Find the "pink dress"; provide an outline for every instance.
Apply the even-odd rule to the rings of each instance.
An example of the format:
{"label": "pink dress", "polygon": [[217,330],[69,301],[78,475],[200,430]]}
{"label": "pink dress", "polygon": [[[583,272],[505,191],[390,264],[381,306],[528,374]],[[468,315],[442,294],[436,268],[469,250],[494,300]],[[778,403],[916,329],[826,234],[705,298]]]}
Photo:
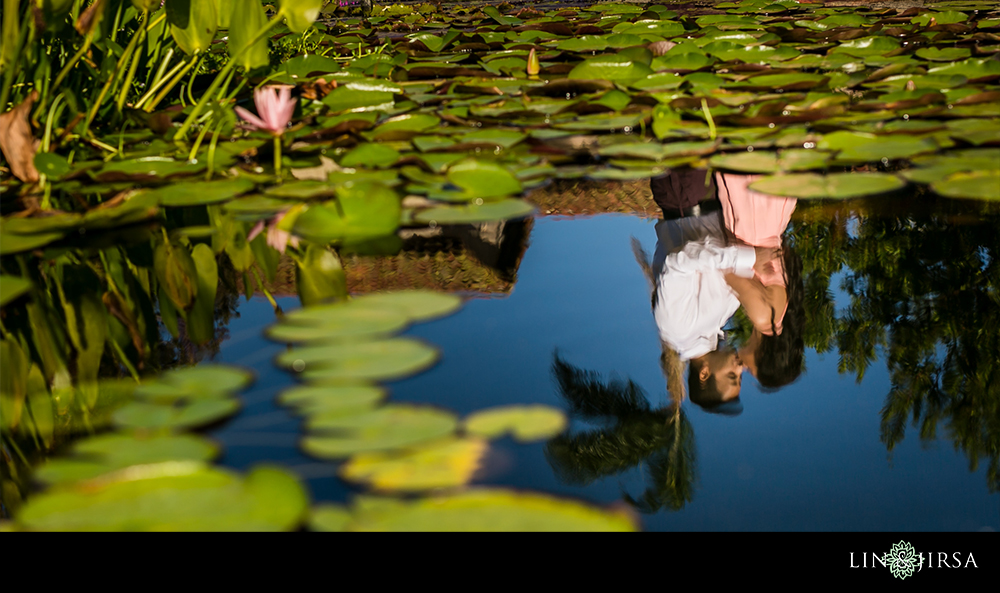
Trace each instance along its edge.
{"label": "pink dress", "polygon": [[[718,196],[722,206],[726,227],[741,241],[756,247],[779,248],[782,243],[781,237],[787,227],[792,213],[796,206],[797,199],[780,197],[764,194],[750,190],[748,186],[761,177],[757,175],[741,175],[716,173],[716,182],[718,189]],[[755,275],[764,286],[786,284],[781,257],[772,260],[763,275]]]}

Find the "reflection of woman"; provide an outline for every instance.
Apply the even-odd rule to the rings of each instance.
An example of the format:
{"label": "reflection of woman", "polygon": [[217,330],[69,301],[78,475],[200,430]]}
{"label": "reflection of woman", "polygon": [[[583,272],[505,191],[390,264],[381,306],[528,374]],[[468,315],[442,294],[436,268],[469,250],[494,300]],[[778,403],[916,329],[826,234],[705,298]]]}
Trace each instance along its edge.
{"label": "reflection of woman", "polygon": [[739,351],[742,362],[764,387],[775,388],[788,384],[800,375],[804,347],[802,337],[804,318],[801,261],[791,248],[783,245],[783,236],[796,205],[796,199],[767,195],[750,190],[749,186],[758,177],[717,173],[716,180],[726,228],[734,242],[753,246],[758,250],[772,250],[764,265],[756,266],[754,277],[750,279],[734,274],[727,274],[726,281],[735,291],[754,330],[749,340]]}

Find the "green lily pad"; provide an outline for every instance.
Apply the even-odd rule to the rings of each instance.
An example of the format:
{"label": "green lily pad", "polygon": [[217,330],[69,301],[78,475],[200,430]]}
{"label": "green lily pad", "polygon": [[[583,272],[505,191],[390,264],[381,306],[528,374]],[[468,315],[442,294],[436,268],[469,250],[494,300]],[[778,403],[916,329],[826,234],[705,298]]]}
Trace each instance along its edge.
{"label": "green lily pad", "polygon": [[389,139],[401,133],[417,133],[432,128],[440,123],[440,119],[432,114],[409,113],[387,119],[372,131],[373,137],[383,139]]}
{"label": "green lily pad", "polygon": [[419,372],[433,365],[440,357],[437,349],[413,338],[394,338],[367,342],[329,343],[300,347],[281,354],[275,359],[279,365],[302,372],[306,381],[381,380],[393,380]]}
{"label": "green lily pad", "polygon": [[751,184],[749,189],[762,193],[784,197],[845,199],[887,192],[902,188],[907,184],[901,179],[893,175],[878,173],[863,173],[854,172],[828,175],[808,174],[793,174],[765,177]]}
{"label": "green lily pad", "polygon": [[447,175],[449,181],[462,189],[471,198],[496,198],[519,193],[523,190],[520,181],[505,168],[497,163],[470,158],[457,162],[449,167]]}
{"label": "green lily pad", "polygon": [[805,149],[792,149],[778,153],[759,151],[713,155],[708,162],[716,168],[747,173],[775,173],[787,171],[801,171],[826,168],[832,155],[821,151]]}
{"label": "green lily pad", "polygon": [[487,202],[481,205],[470,204],[470,205],[431,208],[417,212],[413,219],[417,222],[432,223],[439,225],[486,222],[524,217],[533,213],[536,208],[524,200],[513,199],[494,202]]}
{"label": "green lily pad", "polygon": [[462,306],[463,302],[459,296],[452,294],[420,289],[413,289],[389,292],[371,293],[355,298],[352,302],[353,306],[362,307],[383,308],[397,311],[407,316],[411,321],[418,322],[443,317],[456,311]]}
{"label": "green lily pad", "polygon": [[349,523],[351,519],[351,514],[346,508],[340,505],[328,504],[319,504],[314,507],[310,514],[308,521],[308,527],[311,531],[322,532],[342,532]]}
{"label": "green lily pad", "polygon": [[30,530],[47,531],[274,531],[296,529],[307,512],[307,495],[298,480],[283,470],[266,467],[255,468],[244,479],[232,472],[207,467],[200,461],[173,461],[124,470],[118,480],[83,482],[79,486],[55,489],[35,496],[22,508],[16,524]]}
{"label": "green lily pad", "polygon": [[324,242],[335,240],[386,235],[392,232],[398,227],[400,218],[400,199],[394,190],[382,183],[371,181],[349,182],[337,187],[337,202],[312,205],[295,219],[292,232],[296,235]]}
{"label": "green lily pad", "polygon": [[364,498],[358,502],[345,529],[349,531],[470,531],[474,532],[493,531],[523,532],[528,531],[636,531],[638,527],[636,520],[625,511],[609,511],[577,502],[534,493],[520,493],[499,489],[481,489],[450,495],[411,500]]}
{"label": "green lily pad", "polygon": [[210,424],[228,417],[237,412],[240,407],[239,401],[229,398],[222,399],[206,399],[194,401],[181,406],[166,404],[136,402],[126,405],[114,412],[113,421],[119,427],[138,430],[179,430],[190,429]]}
{"label": "green lily pad", "polygon": [[585,60],[574,67],[568,74],[569,79],[599,80],[629,82],[643,78],[653,73],[649,66],[621,55],[606,55]]}
{"label": "green lily pad", "polygon": [[346,154],[341,160],[340,165],[344,167],[369,167],[384,168],[389,167],[397,162],[400,157],[400,153],[392,148],[388,146],[376,143],[371,142],[360,145]]}
{"label": "green lily pad", "polygon": [[659,161],[668,158],[695,155],[701,155],[712,154],[719,144],[714,141],[704,141],[702,142],[679,142],[664,144],[654,142],[636,143],[625,143],[603,147],[598,150],[598,154],[605,157],[629,157]]}
{"label": "green lily pad", "polygon": [[128,160],[112,161],[104,165],[94,176],[97,181],[146,180],[159,180],[177,177],[194,175],[203,172],[208,166],[204,163],[194,163],[183,161],[178,161],[172,158],[155,156]]}
{"label": "green lily pad", "polygon": [[916,56],[926,60],[933,61],[951,62],[968,58],[971,56],[971,50],[967,48],[948,48],[926,47],[918,49],[915,53]]}
{"label": "green lily pad", "polygon": [[986,200],[995,201],[1000,200],[1000,170],[992,170],[988,171],[979,171],[967,173],[957,173],[931,185],[931,189],[937,193],[947,197]]}
{"label": "green lily pad", "polygon": [[409,324],[409,319],[405,314],[389,309],[373,309],[354,306],[352,302],[343,304],[337,304],[299,309],[286,316],[283,322],[272,326],[267,331],[267,337],[280,342],[294,343],[342,341],[378,337],[401,331]]}
{"label": "green lily pad", "polygon": [[6,275],[0,275],[0,306],[5,305],[31,290],[32,285],[31,281],[27,279],[19,277]]}
{"label": "green lily pad", "polygon": [[340,85],[323,98],[323,103],[327,105],[333,113],[347,111],[355,112],[366,111],[385,111],[391,109],[394,103],[394,94],[403,92],[400,87],[387,81],[371,80],[360,81],[354,80]]}
{"label": "green lily pad", "polygon": [[332,196],[336,195],[336,190],[339,184],[331,182],[315,180],[301,180],[284,183],[264,189],[264,194],[278,198],[306,200]]}
{"label": "green lily pad", "polygon": [[344,385],[313,385],[296,387],[283,391],[277,400],[284,405],[292,406],[302,413],[309,415],[324,413],[356,414],[372,410],[386,398],[386,392],[383,388],[369,384],[348,384]]}
{"label": "green lily pad", "polygon": [[509,433],[519,442],[529,442],[548,439],[562,432],[569,425],[566,416],[561,410],[542,405],[500,406],[498,407],[479,411],[469,415],[462,424],[466,433],[489,439],[498,438]]}
{"label": "green lily pad", "polygon": [[302,448],[311,455],[322,458],[345,458],[358,453],[404,449],[423,442],[432,441],[452,434],[458,425],[454,414],[433,408],[402,404],[391,404],[366,413],[350,415],[323,413],[312,415],[306,423],[312,432],[302,440]]}
{"label": "green lily pad", "polygon": [[466,438],[449,438],[444,440],[428,442],[402,451],[379,451],[355,454],[340,468],[339,475],[346,481],[365,484],[379,491],[416,492],[464,485],[470,481],[477,470],[488,446],[485,440]]}
{"label": "green lily pad", "polygon": [[893,38],[885,36],[870,36],[841,42],[829,52],[831,55],[835,53],[845,53],[856,57],[877,56],[883,56],[888,53],[898,50],[901,46],[900,42]]}
{"label": "green lily pad", "polygon": [[38,152],[34,158],[34,164],[39,173],[43,174],[53,180],[57,180],[66,174],[71,170],[71,166],[66,158],[54,153]]}
{"label": "green lily pad", "polygon": [[42,482],[52,484],[87,480],[134,465],[144,465],[172,461],[209,461],[218,455],[219,447],[205,438],[192,435],[156,436],[145,438],[132,435],[112,433],[93,437],[75,442],[70,449],[70,456],[51,459],[35,471],[34,478]]}
{"label": "green lily pad", "polygon": [[756,90],[774,90],[791,91],[808,90],[826,83],[830,78],[822,75],[803,73],[789,73],[785,74],[772,74],[756,76],[743,81],[724,85],[729,88]]}
{"label": "green lily pad", "polygon": [[164,206],[189,206],[211,204],[226,201],[252,190],[256,186],[254,182],[244,177],[211,181],[201,181],[181,182],[148,191],[147,195],[154,196],[158,203]]}
{"label": "green lily pad", "polygon": [[1000,61],[987,58],[978,59],[974,58],[965,60],[931,68],[927,71],[929,75],[958,75],[963,76],[970,80],[1000,76]]}
{"label": "green lily pad", "polygon": [[271,216],[289,208],[290,204],[287,201],[262,195],[252,195],[233,200],[224,204],[224,211],[239,215],[258,215]]}
{"label": "green lily pad", "polygon": [[508,149],[521,142],[527,138],[527,134],[514,130],[493,128],[489,129],[477,130],[464,134],[458,138],[464,144],[488,144],[500,147],[504,149]]}
{"label": "green lily pad", "polygon": [[891,160],[909,157],[938,150],[938,146],[932,139],[900,134],[884,136],[862,133],[843,131],[838,131],[824,136],[816,145],[820,150],[839,151],[837,157],[839,161],[850,162],[875,162],[885,159]]}

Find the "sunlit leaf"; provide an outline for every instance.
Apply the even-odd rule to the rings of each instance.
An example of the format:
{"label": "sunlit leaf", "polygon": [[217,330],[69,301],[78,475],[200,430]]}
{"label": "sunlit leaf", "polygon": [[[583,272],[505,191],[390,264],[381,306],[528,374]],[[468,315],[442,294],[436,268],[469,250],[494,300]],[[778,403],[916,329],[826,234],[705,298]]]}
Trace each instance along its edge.
{"label": "sunlit leaf", "polygon": [[301,33],[310,28],[315,20],[319,17],[320,11],[323,5],[323,0],[280,0],[280,10],[279,15],[285,17],[289,29],[294,33]]}
{"label": "sunlit leaf", "polygon": [[0,306],[5,305],[31,290],[32,284],[30,280],[19,277],[7,275],[0,275]]}
{"label": "sunlit leaf", "polygon": [[447,175],[449,181],[464,190],[466,194],[473,198],[492,198],[521,193],[522,188],[520,182],[502,166],[493,162],[470,159],[466,159],[450,166]]}
{"label": "sunlit leaf", "polygon": [[170,31],[177,45],[187,54],[193,54],[205,51],[214,39],[218,24],[215,1],[203,0],[172,0],[166,4],[167,21],[170,25]]}
{"label": "sunlit leaf", "polygon": [[232,5],[231,19],[228,34],[228,52],[231,59],[235,60],[237,64],[247,70],[251,70],[268,64],[269,59],[268,50],[268,39],[265,35],[250,46],[250,42],[258,31],[267,24],[267,16],[263,7],[260,3],[235,0]]}
{"label": "sunlit leaf", "polygon": [[446,440],[431,442],[398,452],[378,452],[360,453],[351,457],[340,469],[339,475],[347,481],[364,483],[378,490],[385,491],[415,492],[464,485],[472,479],[488,446],[484,440],[451,438]]}

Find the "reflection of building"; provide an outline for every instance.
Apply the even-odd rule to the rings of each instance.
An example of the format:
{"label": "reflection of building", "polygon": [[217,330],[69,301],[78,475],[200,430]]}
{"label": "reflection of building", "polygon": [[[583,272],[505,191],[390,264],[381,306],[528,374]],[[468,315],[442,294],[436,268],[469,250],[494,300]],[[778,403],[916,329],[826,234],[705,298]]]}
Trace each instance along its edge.
{"label": "reflection of building", "polygon": [[[413,288],[423,288],[481,296],[502,296],[510,293],[516,281],[516,273],[528,244],[528,240],[533,220],[523,220],[431,227],[404,228],[400,230],[401,248],[395,255],[342,255],[342,262],[346,274],[348,290],[353,294]],[[648,180],[621,182],[560,180],[529,193],[526,198],[538,207],[537,215],[588,215],[606,213],[625,213],[659,218],[660,211],[652,197]],[[279,261],[274,281],[264,283],[273,296],[293,296],[297,294],[295,261],[286,253]],[[243,291],[242,280],[237,274],[238,291]]]}
{"label": "reflection of building", "polygon": [[656,218],[660,218],[660,210],[653,199],[648,178],[639,180],[621,182],[612,181],[558,180],[549,185],[531,192],[527,195],[527,199],[538,207],[538,215],[589,215],[605,213],[623,213]]}
{"label": "reflection of building", "polygon": [[[488,223],[400,229],[401,249],[395,255],[343,255],[342,262],[346,275],[348,290],[353,294],[413,288],[423,288],[449,292],[467,293],[476,296],[502,296],[510,293],[516,280],[516,272],[527,246],[532,219],[516,221],[497,221]],[[289,254],[280,257],[273,283],[265,280],[265,287],[274,296],[296,296],[296,263]],[[237,274],[237,290],[243,291],[242,278]]]}

